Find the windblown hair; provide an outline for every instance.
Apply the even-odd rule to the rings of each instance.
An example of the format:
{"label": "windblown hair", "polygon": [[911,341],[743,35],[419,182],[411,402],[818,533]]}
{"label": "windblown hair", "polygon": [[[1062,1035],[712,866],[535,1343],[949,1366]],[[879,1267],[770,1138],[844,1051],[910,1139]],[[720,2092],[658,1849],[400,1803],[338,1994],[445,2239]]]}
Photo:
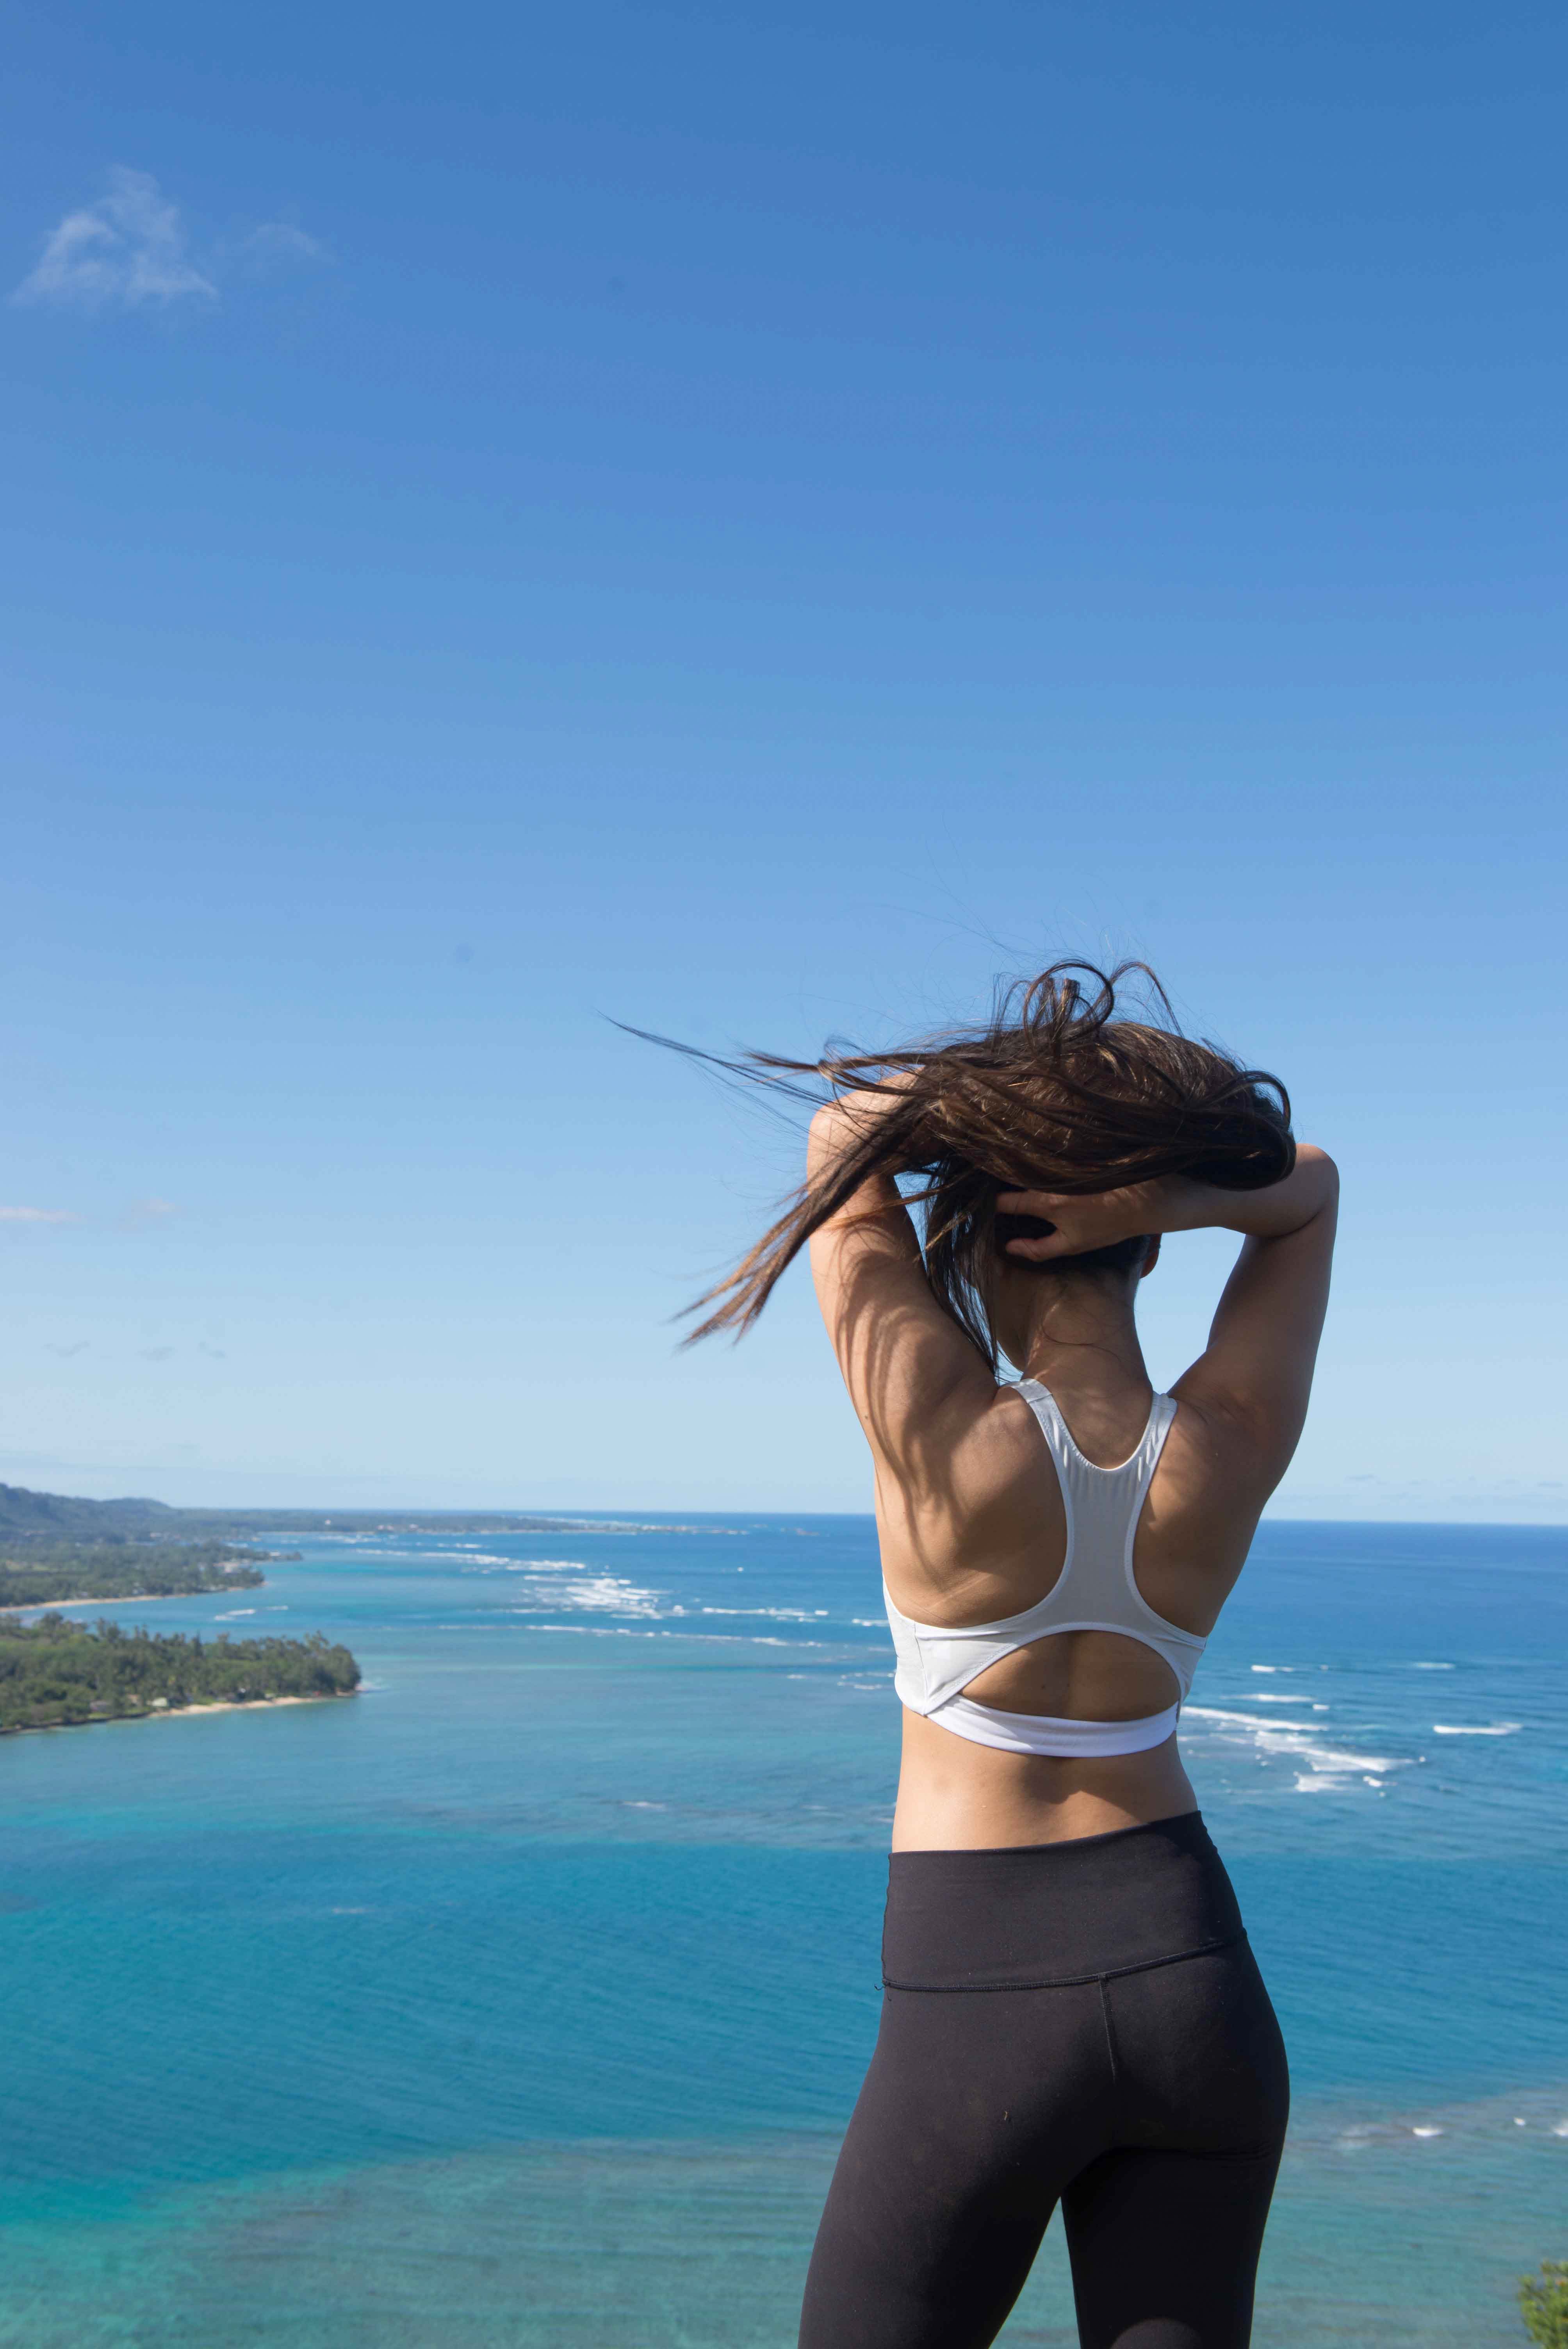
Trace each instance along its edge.
{"label": "windblown hair", "polygon": [[[849,1112],[854,1136],[830,1166],[801,1185],[739,1266],[688,1310],[707,1312],[686,1343],[727,1330],[740,1336],[757,1320],[785,1269],[819,1228],[841,1211],[872,1176],[917,1178],[905,1202],[923,1210],[924,1266],[934,1295],[995,1370],[997,1351],[985,1299],[1005,1238],[1047,1227],[996,1214],[997,1193],[1016,1188],[1087,1195],[1177,1174],[1235,1191],[1265,1187],[1288,1175],[1295,1161],[1288,1095],[1278,1079],[1181,1034],[1163,988],[1145,964],[1125,963],[1109,971],[1067,960],[1000,990],[986,1026],[874,1054],[833,1050],[810,1064],[758,1051],[729,1060],[676,1046],[727,1075],[812,1103],[861,1095]],[[1130,1268],[1141,1261],[1148,1242],[1134,1239],[1030,1268],[1044,1276]],[[1140,978],[1165,1024],[1118,1015],[1118,988]]]}

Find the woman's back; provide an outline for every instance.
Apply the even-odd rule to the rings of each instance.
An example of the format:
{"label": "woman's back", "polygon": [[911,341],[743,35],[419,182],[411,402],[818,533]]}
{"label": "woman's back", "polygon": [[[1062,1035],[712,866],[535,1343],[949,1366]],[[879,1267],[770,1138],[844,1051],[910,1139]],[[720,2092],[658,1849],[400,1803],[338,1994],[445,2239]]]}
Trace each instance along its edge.
{"label": "woman's back", "polygon": [[[1243,1565],[1258,1517],[1299,1436],[1326,1293],[1336,1178],[1323,1154],[1303,1150],[1290,1176],[1261,1192],[1235,1195],[1178,1180],[1081,1197],[1008,1194],[1004,1207],[1051,1219],[1050,1239],[1017,1242],[992,1266],[986,1307],[1000,1346],[1027,1373],[1022,1385],[1001,1385],[931,1294],[897,1187],[864,1185],[811,1242],[819,1297],[875,1460],[877,1515],[906,1727],[893,1848],[978,1847],[1093,1835],[1192,1807],[1173,1733],[1196,1658]],[[1138,1282],[1155,1264],[1161,1232],[1222,1221],[1248,1235],[1204,1352],[1161,1402],[1144,1367],[1133,1311]],[[934,1678],[926,1661],[939,1637],[985,1626],[1011,1627],[975,1647],[972,1674],[960,1641]],[[830,1161],[861,1112],[846,1102],[820,1116],[813,1150]],[[1128,1262],[1078,1270],[1072,1262],[1134,1237],[1144,1243]],[[1063,1588],[1098,1577],[1099,1599]]]}
{"label": "woman's back", "polygon": [[[1212,1427],[1199,1406],[1116,1378],[1077,1394],[1071,1420],[1043,1380],[1001,1388],[956,1451],[955,1492],[936,1502],[889,1475],[878,1477],[878,1516],[887,1603],[900,1661],[899,1693],[913,1704],[894,1847],[954,1842],[954,1792],[962,1813],[970,1807],[954,1777],[974,1780],[976,1840],[1018,1840],[1021,1806],[1038,1833],[1041,1792],[1053,1826],[1078,1834],[1086,1790],[1100,1804],[1119,1785],[1119,1817],[1186,1803],[1187,1785],[1166,1759],[1063,1752],[1065,1723],[1116,1723],[1163,1719],[1188,1692],[1205,1641],[1243,1564],[1258,1512],[1244,1447],[1231,1429]],[[953,1753],[951,1698],[958,1698],[971,1744],[987,1727],[975,1708],[1051,1720],[1055,1756],[998,1761]],[[948,1695],[934,1725],[923,1698]]]}

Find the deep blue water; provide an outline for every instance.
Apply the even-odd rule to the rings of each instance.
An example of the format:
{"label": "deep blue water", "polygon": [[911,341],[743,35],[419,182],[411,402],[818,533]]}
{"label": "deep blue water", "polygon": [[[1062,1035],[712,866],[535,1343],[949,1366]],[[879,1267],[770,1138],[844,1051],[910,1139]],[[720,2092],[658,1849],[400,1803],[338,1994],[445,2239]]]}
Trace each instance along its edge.
{"label": "deep blue water", "polygon": [[[11,2229],[0,2281],[0,2343],[32,2349],[97,2343],[601,2349],[787,2349],[818,2200],[876,2027],[879,1915],[898,1736],[869,1520],[740,1518],[438,1537],[401,1531],[312,1539],[258,1591],[99,1610],[167,1630],[329,1630],[360,1655],[367,1689],[353,1702],[117,1724],[0,1742],[1,2185]],[[1291,2048],[1298,2118],[1264,2265],[1259,2343],[1490,2344],[1522,2340],[1510,2293],[1520,2268],[1568,2251],[1568,2025],[1562,1998],[1568,1748],[1559,1683],[1568,1644],[1568,1537],[1557,1530],[1269,1526],[1205,1660],[1182,1730],[1190,1768],[1235,1880]],[[1072,2339],[1057,2243],[1004,2338],[1063,2349]]]}

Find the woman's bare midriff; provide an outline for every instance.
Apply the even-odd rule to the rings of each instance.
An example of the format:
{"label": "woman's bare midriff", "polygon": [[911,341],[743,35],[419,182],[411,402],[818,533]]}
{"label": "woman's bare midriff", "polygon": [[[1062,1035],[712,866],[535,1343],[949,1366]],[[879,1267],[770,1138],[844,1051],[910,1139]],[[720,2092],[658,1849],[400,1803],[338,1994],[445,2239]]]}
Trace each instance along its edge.
{"label": "woman's bare midriff", "polygon": [[1175,1734],[1161,1745],[1139,1754],[1086,1758],[1021,1755],[976,1744],[906,1709],[903,1713],[903,1758],[892,1845],[892,1850],[977,1849],[1071,1840],[1138,1826],[1195,1810],[1198,1801],[1181,1762]]}

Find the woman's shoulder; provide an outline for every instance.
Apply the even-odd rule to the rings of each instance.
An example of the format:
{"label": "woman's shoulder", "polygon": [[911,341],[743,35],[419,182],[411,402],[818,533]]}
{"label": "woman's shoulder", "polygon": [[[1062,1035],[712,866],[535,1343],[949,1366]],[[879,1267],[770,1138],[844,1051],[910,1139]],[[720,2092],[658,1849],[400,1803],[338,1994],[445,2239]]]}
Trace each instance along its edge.
{"label": "woman's shoulder", "polygon": [[1139,1522],[1137,1556],[1141,1563],[1161,1556],[1198,1564],[1206,1578],[1216,1571],[1227,1588],[1245,1558],[1264,1504],[1277,1481],[1277,1472],[1245,1422],[1191,1397],[1171,1397],[1176,1405]]}

